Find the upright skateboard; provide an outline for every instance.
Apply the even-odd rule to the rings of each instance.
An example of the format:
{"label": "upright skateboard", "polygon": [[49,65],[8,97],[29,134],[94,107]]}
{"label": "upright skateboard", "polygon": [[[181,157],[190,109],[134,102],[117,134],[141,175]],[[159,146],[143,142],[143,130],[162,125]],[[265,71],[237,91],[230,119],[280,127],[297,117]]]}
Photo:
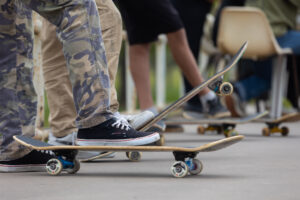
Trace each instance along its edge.
{"label": "upright skateboard", "polygon": [[202,90],[206,87],[208,87],[215,92],[220,95],[229,95],[233,92],[233,88],[231,84],[227,82],[223,82],[223,75],[231,69],[239,60],[242,56],[246,49],[249,42],[245,42],[238,51],[233,57],[227,66],[226,66],[220,71],[189,92],[167,107],[152,119],[139,129],[139,131],[145,131],[149,129],[152,125],[161,120],[167,115],[171,112],[179,107],[199,93]]}
{"label": "upright skateboard", "polygon": [[203,119],[205,118],[197,119],[186,119],[181,117],[179,118],[171,118],[165,121],[166,125],[181,124],[192,124],[196,125],[203,124],[207,124],[207,126],[198,126],[197,130],[199,134],[205,134],[206,131],[216,131],[220,134],[224,134],[225,137],[229,137],[234,135],[238,135],[237,131],[235,129],[236,125],[239,124],[243,124],[251,122],[261,118],[267,115],[269,111],[265,111],[265,112],[254,114],[246,117],[240,118],[228,118],[208,119],[210,118]]}
{"label": "upright skateboard", "polygon": [[198,147],[192,148],[177,147],[165,146],[54,146],[44,142],[37,140],[21,135],[18,136],[14,136],[14,139],[19,143],[23,145],[32,149],[39,150],[48,150],[54,152],[55,156],[56,157],[49,160],[46,165],[46,170],[48,174],[53,175],[59,175],[64,169],[68,174],[73,174],[77,172],[80,168],[80,162],[76,158],[78,150],[83,151],[101,151],[126,152],[127,157],[132,161],[136,161],[140,159],[141,155],[140,151],[155,152],[173,152],[174,157],[176,161],[171,167],[171,171],[174,177],[184,177],[189,173],[192,175],[196,175],[200,173],[203,169],[203,165],[200,161],[195,158],[199,152],[207,152],[216,151],[222,149],[240,141],[245,137],[243,136],[236,136],[228,138],[223,139],[203,145]]}
{"label": "upright skateboard", "polygon": [[285,122],[289,122],[298,121],[300,120],[300,113],[298,112],[296,113],[292,113],[284,115],[279,118],[275,119],[265,119],[263,118],[255,121],[263,122],[267,124],[267,127],[263,128],[262,133],[263,136],[270,136],[271,134],[280,133],[281,133],[282,136],[286,136],[289,134],[289,130],[288,127],[284,126],[280,127],[281,124]]}

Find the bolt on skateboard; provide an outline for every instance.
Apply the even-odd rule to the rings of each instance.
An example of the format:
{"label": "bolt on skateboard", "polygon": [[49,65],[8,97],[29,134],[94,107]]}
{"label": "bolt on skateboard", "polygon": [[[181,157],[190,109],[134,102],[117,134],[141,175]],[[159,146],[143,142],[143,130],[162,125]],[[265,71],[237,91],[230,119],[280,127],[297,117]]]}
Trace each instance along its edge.
{"label": "bolt on skateboard", "polygon": [[[179,124],[188,124],[199,125],[196,131],[200,134],[205,134],[207,130],[208,131],[215,131],[219,134],[224,134],[225,137],[229,137],[231,136],[238,135],[238,133],[235,129],[236,125],[239,124],[243,124],[251,122],[261,118],[267,115],[269,111],[265,111],[265,112],[254,114],[246,117],[240,118],[221,118],[211,119],[207,118],[191,119],[187,119],[182,117],[172,118],[168,119],[165,121],[166,125]],[[207,124],[207,126],[202,126],[198,124]]]}
{"label": "bolt on skateboard", "polygon": [[[145,131],[149,129],[152,125],[161,120],[167,115],[171,112],[179,107],[199,93],[202,90],[206,87],[208,87],[215,92],[220,95],[229,95],[233,92],[233,88],[231,84],[228,82],[223,82],[223,75],[231,69],[239,60],[240,59],[247,48],[248,42],[245,42],[231,60],[228,65],[225,66],[222,70],[218,72],[207,80],[202,83],[170,105],[168,106],[158,114],[151,120],[138,129],[140,131]],[[161,140],[160,142],[158,143],[162,144]],[[163,136],[162,140],[164,140]]]}
{"label": "bolt on skateboard", "polygon": [[171,172],[174,177],[185,177],[188,173],[191,175],[196,175],[200,173],[203,168],[203,164],[196,157],[198,153],[203,152],[210,152],[219,150],[225,148],[234,144],[242,140],[245,136],[236,136],[215,141],[198,147],[192,148],[179,147],[163,146],[54,146],[50,144],[21,135],[12,137],[18,142],[23,145],[32,149],[38,150],[51,151],[55,153],[55,158],[50,159],[46,164],[46,170],[48,174],[53,175],[59,175],[63,170],[70,174],[75,174],[80,168],[80,162],[76,159],[77,151],[101,151],[126,152],[127,157],[133,161],[138,161],[141,157],[141,152],[173,152],[174,157],[176,161],[171,167]]}
{"label": "bolt on skateboard", "polygon": [[289,134],[289,130],[288,127],[284,126],[280,127],[281,124],[285,122],[290,122],[299,121],[300,119],[300,113],[298,112],[294,113],[292,113],[284,115],[276,119],[273,119],[263,118],[255,121],[262,122],[263,122],[267,124],[267,127],[263,128],[262,133],[263,136],[270,136],[271,134],[280,133],[281,133],[282,136],[286,136]]}

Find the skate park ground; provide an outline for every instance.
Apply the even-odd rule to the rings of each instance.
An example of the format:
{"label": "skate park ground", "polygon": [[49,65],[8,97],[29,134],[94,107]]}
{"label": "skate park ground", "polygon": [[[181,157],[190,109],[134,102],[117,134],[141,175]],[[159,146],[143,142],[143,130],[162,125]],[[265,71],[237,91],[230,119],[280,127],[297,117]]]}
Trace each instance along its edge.
{"label": "skate park ground", "polygon": [[[251,200],[255,199],[272,200],[287,200],[300,199],[300,126],[300,122],[284,124],[290,128],[290,136],[284,137],[278,134],[267,137],[263,137],[260,132],[265,125],[261,123],[253,123],[240,125],[236,128],[240,134],[245,136],[244,140],[232,146],[218,151],[198,154],[197,158],[202,161],[204,168],[201,174],[194,176],[187,176],[183,178],[175,178],[171,175],[170,168],[174,161],[172,152],[144,152],[140,162],[129,162],[124,153],[118,153],[114,159],[107,159],[91,163],[82,163],[81,168],[77,174],[72,175],[64,173],[59,176],[50,176],[46,172],[24,173],[0,173],[0,182],[1,200],[19,199],[26,200],[55,200],[104,199],[108,200],[117,199],[127,200],[140,199],[146,200],[187,199],[198,199],[213,200],[218,199],[227,200]],[[223,138],[223,134],[209,133],[205,135],[197,135],[195,125],[184,126],[184,133],[165,133],[166,145],[179,146],[197,146]]]}

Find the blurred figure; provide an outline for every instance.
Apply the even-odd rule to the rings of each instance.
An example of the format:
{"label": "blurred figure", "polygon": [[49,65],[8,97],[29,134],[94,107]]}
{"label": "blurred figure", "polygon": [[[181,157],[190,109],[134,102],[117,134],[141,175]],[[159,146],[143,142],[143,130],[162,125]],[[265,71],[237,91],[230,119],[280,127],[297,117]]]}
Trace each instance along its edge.
{"label": "blurred figure", "polygon": [[[201,44],[201,39],[203,34],[203,30],[204,24],[206,20],[206,15],[210,12],[212,5],[211,1],[205,0],[188,0],[190,1],[182,0],[172,0],[172,3],[178,12],[181,19],[183,23],[187,38],[188,43],[192,53],[197,62],[199,58],[199,52]],[[191,119],[194,115],[194,113],[203,113],[203,107],[199,98],[199,97],[195,96],[184,105],[184,116]],[[184,84],[186,93],[194,88],[184,76]]]}
{"label": "blurred figure", "polygon": [[[204,80],[199,72],[196,61],[188,45],[186,34],[179,16],[177,12],[171,4],[169,0],[133,0],[129,1],[121,0],[117,0],[126,28],[130,45],[130,65],[133,78],[136,87],[141,110],[150,110],[156,115],[158,112],[154,105],[151,93],[150,80],[150,74],[149,53],[150,43],[156,40],[158,35],[162,33],[166,34],[168,39],[168,43],[174,58],[185,76],[193,87],[197,86],[203,82]],[[207,109],[206,114],[210,117],[222,117],[230,115],[230,114],[221,104],[215,93],[206,88],[199,93],[199,97]],[[158,130],[162,130],[166,127],[161,120],[156,126]]]}
{"label": "blurred figure", "polygon": [[[245,5],[260,8],[266,15],[270,23],[272,29],[277,40],[279,45],[283,48],[292,48],[293,54],[298,55],[300,54],[300,32],[296,30],[296,19],[297,13],[300,7],[300,1],[296,0],[247,0]],[[245,115],[244,103],[251,99],[259,97],[270,89],[271,75],[272,67],[272,63],[271,59],[267,59],[267,60],[255,62],[253,61],[243,61],[252,64],[254,75],[245,78],[235,83],[234,86],[235,91],[232,96],[226,97],[226,102],[227,106],[235,117]]]}

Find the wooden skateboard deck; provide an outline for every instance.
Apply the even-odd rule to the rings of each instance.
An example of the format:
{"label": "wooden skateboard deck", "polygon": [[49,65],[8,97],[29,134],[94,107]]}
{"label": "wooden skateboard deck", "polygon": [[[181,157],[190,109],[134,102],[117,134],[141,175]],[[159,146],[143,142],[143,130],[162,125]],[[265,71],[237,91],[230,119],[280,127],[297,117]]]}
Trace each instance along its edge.
{"label": "wooden skateboard deck", "polygon": [[63,169],[70,173],[76,173],[80,167],[80,163],[76,159],[76,155],[78,150],[87,151],[102,151],[125,152],[129,159],[133,161],[139,160],[141,156],[140,152],[173,152],[176,161],[172,167],[172,172],[175,177],[184,177],[188,172],[191,174],[199,174],[203,168],[202,164],[199,160],[195,159],[196,155],[200,152],[207,152],[216,151],[225,148],[234,144],[242,140],[245,136],[236,136],[215,141],[198,147],[190,148],[183,147],[161,146],[54,146],[50,144],[21,135],[13,137],[19,143],[23,145],[32,149],[39,150],[47,150],[52,151],[56,154],[56,158],[50,159],[46,165],[47,172],[52,175],[58,175]]}
{"label": "wooden skateboard deck", "polygon": [[288,127],[284,126],[280,127],[281,124],[285,122],[292,122],[299,121],[300,119],[300,113],[298,112],[294,113],[290,113],[282,116],[276,119],[264,118],[262,118],[255,121],[266,123],[268,127],[263,128],[262,133],[263,136],[269,136],[272,134],[276,133],[280,133],[283,135],[281,136],[286,136],[289,134],[289,130]]}
{"label": "wooden skateboard deck", "polygon": [[222,133],[227,137],[229,137],[233,135],[237,135],[237,133],[235,130],[236,125],[239,124],[243,124],[251,122],[261,118],[265,116],[270,112],[266,111],[264,112],[255,114],[247,116],[248,117],[238,118],[223,118],[211,119],[207,118],[195,119],[187,119],[182,117],[178,118],[171,118],[165,121],[166,125],[179,124],[197,124],[195,125],[202,124],[207,124],[207,127],[199,126],[198,127],[198,133],[201,134],[205,134],[206,131],[216,131],[220,134],[223,134]]}
{"label": "wooden skateboard deck", "polygon": [[[148,130],[151,126],[162,119],[168,114],[179,107],[192,98],[196,95],[207,86],[212,90],[219,94],[227,95],[232,93],[233,89],[230,83],[222,83],[222,76],[232,68],[239,60],[242,56],[246,49],[249,42],[245,42],[238,51],[233,57],[227,66],[226,66],[220,71],[189,92],[167,107],[152,119],[139,129],[139,131],[144,131]],[[224,84],[224,87],[221,86]]]}

